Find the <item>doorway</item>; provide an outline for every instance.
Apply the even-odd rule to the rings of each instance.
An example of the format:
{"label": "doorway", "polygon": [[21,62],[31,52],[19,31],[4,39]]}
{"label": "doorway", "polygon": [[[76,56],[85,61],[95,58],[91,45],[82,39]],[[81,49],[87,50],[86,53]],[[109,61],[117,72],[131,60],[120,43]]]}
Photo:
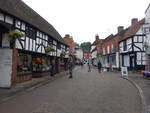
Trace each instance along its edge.
{"label": "doorway", "polygon": [[132,71],[135,67],[135,56],[130,56],[130,68]]}

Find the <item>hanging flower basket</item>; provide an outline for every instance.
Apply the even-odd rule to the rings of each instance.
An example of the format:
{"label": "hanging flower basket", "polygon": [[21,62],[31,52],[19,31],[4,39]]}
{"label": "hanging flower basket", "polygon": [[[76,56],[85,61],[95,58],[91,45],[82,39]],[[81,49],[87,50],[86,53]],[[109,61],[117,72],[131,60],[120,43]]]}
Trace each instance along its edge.
{"label": "hanging flower basket", "polygon": [[65,57],[66,53],[65,51],[62,51],[60,55],[60,57]]}
{"label": "hanging flower basket", "polygon": [[52,45],[50,45],[45,49],[45,53],[48,54],[50,52],[54,52],[55,50]]}
{"label": "hanging flower basket", "polygon": [[6,34],[8,37],[9,42],[10,40],[10,47],[14,48],[16,39],[18,39],[24,36],[24,34],[18,30],[12,30],[10,31]]}

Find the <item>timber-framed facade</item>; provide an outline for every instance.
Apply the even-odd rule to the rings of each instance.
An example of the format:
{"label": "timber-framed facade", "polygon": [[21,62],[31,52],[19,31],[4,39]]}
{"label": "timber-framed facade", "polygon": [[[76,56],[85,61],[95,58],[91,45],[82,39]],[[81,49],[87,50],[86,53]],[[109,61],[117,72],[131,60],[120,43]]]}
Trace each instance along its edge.
{"label": "timber-framed facade", "polygon": [[[23,2],[20,0],[1,0],[0,2],[0,54],[2,55],[1,53],[8,52],[8,50],[12,50],[12,60],[10,60],[12,67],[10,65],[10,70],[12,70],[11,75],[11,81],[14,82],[19,82],[32,79],[32,77],[37,76],[41,76],[45,74],[48,74],[49,72],[50,63],[54,60],[56,64],[56,73],[67,69],[66,65],[68,56],[66,56],[62,58],[60,54],[62,53],[60,52],[68,52],[68,47],[67,45],[60,35],[51,24],[50,24],[38,14],[29,7]],[[14,48],[11,47],[10,42],[7,35],[9,31],[13,31],[11,30],[17,30],[17,31],[22,33],[24,35],[23,36],[17,39],[16,39]],[[50,52],[46,53],[46,50],[50,45],[53,49],[53,51],[48,51]],[[2,78],[1,76],[0,81],[1,82],[4,77]],[[62,70],[60,64],[64,67]],[[4,58],[0,60],[5,60]],[[11,4],[11,6],[8,5]]]}

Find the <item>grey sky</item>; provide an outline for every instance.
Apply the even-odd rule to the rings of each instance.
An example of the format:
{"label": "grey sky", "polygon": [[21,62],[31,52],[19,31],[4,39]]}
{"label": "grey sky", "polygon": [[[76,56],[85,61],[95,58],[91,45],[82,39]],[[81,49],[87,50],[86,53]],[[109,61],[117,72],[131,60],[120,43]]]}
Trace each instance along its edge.
{"label": "grey sky", "polygon": [[117,27],[121,25],[125,27],[125,28],[129,26],[131,23],[131,19],[134,18],[142,19],[145,15],[145,11],[147,7],[150,2],[149,0],[22,0],[26,3],[44,18],[51,24],[52,24],[61,35],[63,38],[65,34],[69,34],[73,37],[75,41],[79,43],[87,41],[93,42],[95,38],[95,34],[99,34],[100,38],[104,38],[111,34],[112,32],[114,35],[117,31]]}

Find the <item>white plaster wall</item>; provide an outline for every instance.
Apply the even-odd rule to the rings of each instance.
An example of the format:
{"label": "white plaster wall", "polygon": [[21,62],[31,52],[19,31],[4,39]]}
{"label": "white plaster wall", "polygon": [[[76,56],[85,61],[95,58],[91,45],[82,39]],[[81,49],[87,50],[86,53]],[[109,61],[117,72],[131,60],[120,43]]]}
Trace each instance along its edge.
{"label": "white plaster wall", "polygon": [[77,49],[79,50],[76,50],[76,54],[74,55],[76,55],[78,59],[82,59],[83,57],[83,51],[81,49]]}
{"label": "white plaster wall", "polygon": [[124,57],[124,66],[129,66],[129,60],[130,62],[129,58],[129,57],[130,56],[126,55]]}
{"label": "white plaster wall", "polygon": [[92,58],[96,58],[97,56],[97,51],[93,51],[95,52],[92,52]]}
{"label": "white plaster wall", "polygon": [[119,52],[116,52],[116,67],[119,68]]}
{"label": "white plaster wall", "polygon": [[139,34],[143,34],[143,25],[141,25],[139,29],[136,33],[138,35]]}
{"label": "white plaster wall", "polygon": [[91,46],[91,51],[93,51],[94,50],[96,46]]}
{"label": "white plaster wall", "polygon": [[[150,6],[149,4],[148,8],[145,13],[145,23],[149,23],[150,25]],[[150,34],[146,34],[146,41],[150,49]]]}
{"label": "white plaster wall", "polygon": [[150,6],[149,6],[145,14],[145,23],[150,23]]}

